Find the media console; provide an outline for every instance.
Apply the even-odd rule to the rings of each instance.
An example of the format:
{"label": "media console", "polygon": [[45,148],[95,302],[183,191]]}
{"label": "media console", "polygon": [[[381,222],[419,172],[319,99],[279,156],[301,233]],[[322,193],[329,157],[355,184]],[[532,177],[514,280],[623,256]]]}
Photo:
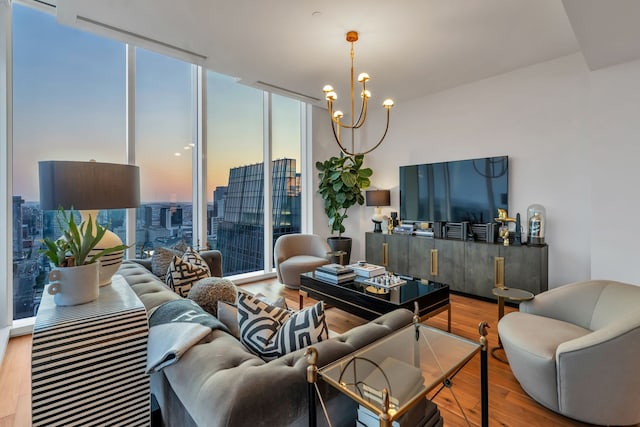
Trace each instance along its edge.
{"label": "media console", "polygon": [[409,235],[366,232],[366,262],[385,266],[387,270],[396,273],[448,284],[451,291],[492,300],[496,299],[492,292],[492,288],[505,286],[526,290],[536,294],[548,290],[548,245],[534,246],[505,246],[501,244],[464,240],[455,240]]}

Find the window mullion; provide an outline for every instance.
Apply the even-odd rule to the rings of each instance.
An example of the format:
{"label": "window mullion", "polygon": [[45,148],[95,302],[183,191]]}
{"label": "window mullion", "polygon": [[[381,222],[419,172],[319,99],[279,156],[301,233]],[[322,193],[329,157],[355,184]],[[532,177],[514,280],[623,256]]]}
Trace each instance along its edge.
{"label": "window mullion", "polygon": [[271,93],[265,91],[263,94],[263,119],[264,169],[264,239],[264,269],[265,273],[271,272],[272,268],[273,250],[273,242],[272,187],[272,142],[272,97]]}

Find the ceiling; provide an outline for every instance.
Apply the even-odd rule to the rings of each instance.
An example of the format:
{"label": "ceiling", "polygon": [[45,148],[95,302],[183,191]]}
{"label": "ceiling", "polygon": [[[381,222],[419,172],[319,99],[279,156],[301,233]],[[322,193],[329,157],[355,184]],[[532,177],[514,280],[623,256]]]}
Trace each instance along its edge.
{"label": "ceiling", "polygon": [[275,92],[286,93],[320,104],[324,103],[321,89],[326,82],[337,88],[340,99],[348,98],[349,68],[349,45],[344,39],[346,31],[357,30],[361,38],[355,45],[356,74],[366,70],[371,76],[370,87],[375,103],[391,96],[397,103],[581,51],[587,64],[593,70],[640,57],[640,1],[632,0],[431,0],[187,0],[179,2],[174,0],[57,0],[57,14],[59,22],[151,48],[160,44],[186,59],[201,63],[209,69],[238,78],[242,83],[260,87],[275,87]]}

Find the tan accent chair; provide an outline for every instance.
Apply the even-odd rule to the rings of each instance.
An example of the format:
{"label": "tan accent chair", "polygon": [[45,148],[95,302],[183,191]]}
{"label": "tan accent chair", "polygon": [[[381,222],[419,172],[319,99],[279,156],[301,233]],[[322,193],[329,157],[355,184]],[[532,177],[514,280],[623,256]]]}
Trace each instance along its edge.
{"label": "tan accent chair", "polygon": [[501,319],[498,325],[499,334],[514,375],[526,392],[534,399],[549,409],[580,421],[602,425],[630,425],[640,423],[640,342],[640,286],[605,280],[593,280],[565,285],[537,295],[533,300],[521,303],[519,312],[509,313]]}
{"label": "tan accent chair", "polygon": [[276,271],[278,280],[287,287],[293,289],[298,289],[300,286],[300,274],[314,270],[318,267],[330,263],[327,253],[330,251],[329,245],[319,236],[314,234],[288,234],[279,237],[274,246],[274,258]]}

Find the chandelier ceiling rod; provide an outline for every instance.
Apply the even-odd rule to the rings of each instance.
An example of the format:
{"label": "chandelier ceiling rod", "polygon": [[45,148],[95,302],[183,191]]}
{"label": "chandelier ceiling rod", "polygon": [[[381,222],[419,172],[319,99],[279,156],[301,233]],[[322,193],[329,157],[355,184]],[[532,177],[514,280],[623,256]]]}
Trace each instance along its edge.
{"label": "chandelier ceiling rod", "polygon": [[[371,148],[356,154],[355,147],[355,130],[361,128],[366,121],[368,100],[371,96],[371,92],[366,89],[366,83],[370,78],[367,73],[362,73],[358,75],[357,81],[362,84],[362,89],[361,94],[362,102],[359,115],[357,121],[355,119],[355,99],[354,44],[358,39],[358,33],[355,31],[349,31],[346,35],[346,41],[350,43],[350,60],[351,58],[350,82],[351,120],[350,124],[343,123],[341,120],[344,115],[340,110],[333,111],[333,102],[337,99],[337,94],[331,85],[325,85],[323,89],[327,103],[333,133],[337,143],[344,154],[351,155],[362,155],[370,153],[374,150],[382,143],[388,132],[390,116],[390,110],[394,104],[391,99],[387,99],[383,102],[383,106],[386,110],[386,124],[384,132],[380,140]],[[342,127],[351,131],[351,150],[349,151],[342,142],[340,131]]]}

